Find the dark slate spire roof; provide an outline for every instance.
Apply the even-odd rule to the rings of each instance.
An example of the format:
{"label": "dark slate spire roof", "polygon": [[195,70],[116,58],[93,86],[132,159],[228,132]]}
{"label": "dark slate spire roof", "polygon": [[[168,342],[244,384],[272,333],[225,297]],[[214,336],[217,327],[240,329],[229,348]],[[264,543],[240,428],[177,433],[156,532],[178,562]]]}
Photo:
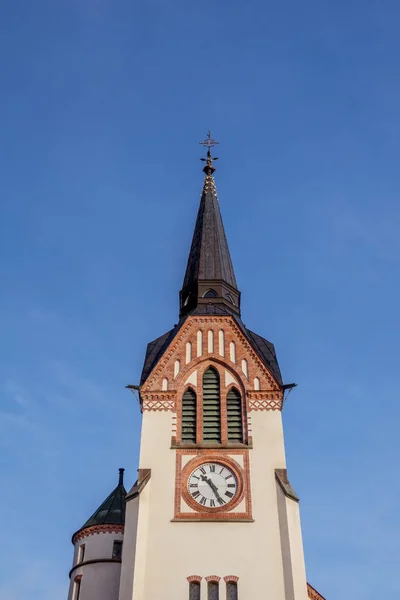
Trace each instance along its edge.
{"label": "dark slate spire roof", "polygon": [[84,524],[79,531],[97,525],[113,524],[124,525],[125,521],[125,498],[127,493],[123,484],[123,479],[124,469],[119,469],[119,481],[117,486],[99,507],[93,514]]}
{"label": "dark slate spire roof", "polygon": [[209,150],[207,156],[207,163],[204,169],[205,177],[203,189],[186,270],[182,289],[180,295],[180,315],[182,316],[191,312],[200,304],[212,305],[214,306],[223,304],[228,308],[230,313],[240,314],[240,294],[238,290],[234,271],[220,211],[213,174],[215,170]]}
{"label": "dark slate spire roof", "polygon": [[205,179],[190,252],[184,280],[183,287],[187,288],[199,279],[207,280],[222,279],[233,287],[237,289],[237,285],[220,211],[214,179],[212,173],[207,173]]}

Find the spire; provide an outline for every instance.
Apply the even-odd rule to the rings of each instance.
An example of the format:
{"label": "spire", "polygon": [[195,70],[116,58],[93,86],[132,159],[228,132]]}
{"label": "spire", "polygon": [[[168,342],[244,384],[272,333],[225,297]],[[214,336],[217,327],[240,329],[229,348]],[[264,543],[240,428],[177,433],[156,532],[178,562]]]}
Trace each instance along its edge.
{"label": "spire", "polygon": [[209,130],[208,137],[201,144],[207,147],[207,158],[202,160],[206,162],[204,169],[205,177],[203,189],[182,289],[180,293],[180,317],[194,311],[208,313],[232,313],[240,316],[240,293],[238,289],[220,211],[213,174],[216,171],[212,161],[217,159],[211,156],[211,148],[219,143],[212,139]]}

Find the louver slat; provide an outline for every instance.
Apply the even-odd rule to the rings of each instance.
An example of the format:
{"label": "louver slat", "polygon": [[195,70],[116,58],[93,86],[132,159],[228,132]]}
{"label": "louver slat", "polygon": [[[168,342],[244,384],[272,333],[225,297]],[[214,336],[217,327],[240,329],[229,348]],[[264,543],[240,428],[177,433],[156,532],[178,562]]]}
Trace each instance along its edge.
{"label": "louver slat", "polygon": [[221,431],[220,392],[219,377],[215,369],[211,368],[204,373],[203,380],[203,441],[215,441],[220,442],[221,438]]}
{"label": "louver slat", "polygon": [[241,396],[236,389],[232,388],[227,395],[227,419],[228,441],[243,442],[242,408]]}
{"label": "louver slat", "polygon": [[182,400],[182,426],[181,437],[182,441],[196,443],[196,394],[192,389],[188,389],[183,395]]}

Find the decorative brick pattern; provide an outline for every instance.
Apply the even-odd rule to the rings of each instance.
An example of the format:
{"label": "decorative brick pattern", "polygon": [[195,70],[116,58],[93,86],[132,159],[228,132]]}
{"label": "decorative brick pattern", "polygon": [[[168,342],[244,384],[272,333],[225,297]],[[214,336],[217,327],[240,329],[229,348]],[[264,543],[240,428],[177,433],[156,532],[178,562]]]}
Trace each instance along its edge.
{"label": "decorative brick pattern", "polygon": [[116,524],[111,524],[109,525],[99,525],[93,526],[83,529],[79,531],[73,536],[72,541],[73,544],[82,539],[91,535],[95,535],[103,533],[124,533],[124,525]]}
{"label": "decorative brick pattern", "polygon": [[142,402],[142,411],[175,411],[175,401],[164,401],[160,400],[148,401],[146,400]]}
{"label": "decorative brick pattern", "polygon": [[[165,377],[170,383],[170,390],[182,393],[182,388],[188,376],[202,361],[207,360],[217,361],[224,367],[231,370],[241,382],[241,391],[252,392],[254,379],[258,377],[260,381],[260,388],[262,392],[267,391],[275,392],[278,398],[282,398],[282,391],[270,372],[253,349],[249,342],[231,316],[217,316],[194,316],[188,317],[184,325],[158,362],[141,389],[141,396],[143,400],[148,400],[147,394],[162,391],[162,382]],[[208,352],[207,338],[209,329],[214,332],[214,347],[212,352]],[[202,354],[197,357],[197,338],[198,330],[202,332],[203,343]],[[220,329],[224,331],[224,357],[220,354],[218,341]],[[236,350],[236,363],[232,362],[229,357],[229,350],[231,342],[235,342]],[[192,360],[186,364],[186,345],[189,341],[192,345]],[[174,380],[174,365],[176,360],[180,360],[181,368],[179,373]],[[243,358],[247,361],[247,378],[241,367]]]}
{"label": "decorative brick pattern", "polygon": [[255,400],[249,399],[248,402],[248,411],[260,411],[277,410],[281,410],[282,406],[281,401],[278,401],[266,399]]}
{"label": "decorative brick pattern", "polygon": [[212,575],[205,577],[205,579],[208,582],[214,582],[219,583],[219,582],[221,579],[222,578],[216,575]]}
{"label": "decorative brick pattern", "polygon": [[196,582],[200,583],[202,581],[202,577],[197,575],[192,575],[187,577],[187,581],[190,583],[191,582]]}
{"label": "decorative brick pattern", "polygon": [[175,411],[175,404],[176,392],[161,391],[144,393],[141,392],[141,410],[154,411]]}
{"label": "decorative brick pattern", "polygon": [[[227,456],[217,451],[215,455],[210,456],[209,452],[207,452],[206,458],[203,456],[199,456],[188,462],[182,470],[181,476],[182,486],[181,492],[184,500],[191,508],[197,512],[204,513],[210,513],[215,514],[219,512],[228,512],[237,506],[242,501],[244,492],[244,482],[243,471],[238,464]],[[213,509],[199,505],[190,495],[187,488],[187,482],[192,471],[208,460],[213,460],[231,469],[235,474],[238,484],[238,490],[234,498],[229,502],[223,506],[213,508]]]}
{"label": "decorative brick pattern", "polygon": [[[175,519],[208,520],[252,520],[251,490],[250,483],[249,450],[245,449],[241,450],[235,449],[220,450],[198,449],[177,449],[176,454],[176,460]],[[192,499],[187,489],[187,480],[191,472],[202,463],[210,461],[220,462],[227,465],[235,472],[238,482],[238,492],[233,500],[222,507],[207,508],[200,505]],[[196,512],[181,512],[181,504],[182,499]],[[232,512],[244,499],[245,505],[245,512]],[[234,455],[243,457],[244,469],[233,459]],[[182,456],[193,456],[192,460],[188,461],[182,469]]]}
{"label": "decorative brick pattern", "polygon": [[231,575],[229,575],[224,577],[224,581],[227,583],[229,582],[233,582],[237,583],[239,579],[237,576]]}

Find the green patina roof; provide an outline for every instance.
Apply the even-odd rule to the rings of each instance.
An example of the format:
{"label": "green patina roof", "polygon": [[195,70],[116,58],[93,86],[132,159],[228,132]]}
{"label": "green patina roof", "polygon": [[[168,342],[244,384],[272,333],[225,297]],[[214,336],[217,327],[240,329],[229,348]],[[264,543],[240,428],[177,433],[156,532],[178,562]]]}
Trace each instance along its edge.
{"label": "green patina roof", "polygon": [[118,485],[93,514],[83,525],[80,530],[97,525],[110,524],[117,524],[124,525],[125,521],[125,504],[126,506],[125,498],[127,493],[123,484],[123,475],[124,469],[119,469],[119,481]]}

